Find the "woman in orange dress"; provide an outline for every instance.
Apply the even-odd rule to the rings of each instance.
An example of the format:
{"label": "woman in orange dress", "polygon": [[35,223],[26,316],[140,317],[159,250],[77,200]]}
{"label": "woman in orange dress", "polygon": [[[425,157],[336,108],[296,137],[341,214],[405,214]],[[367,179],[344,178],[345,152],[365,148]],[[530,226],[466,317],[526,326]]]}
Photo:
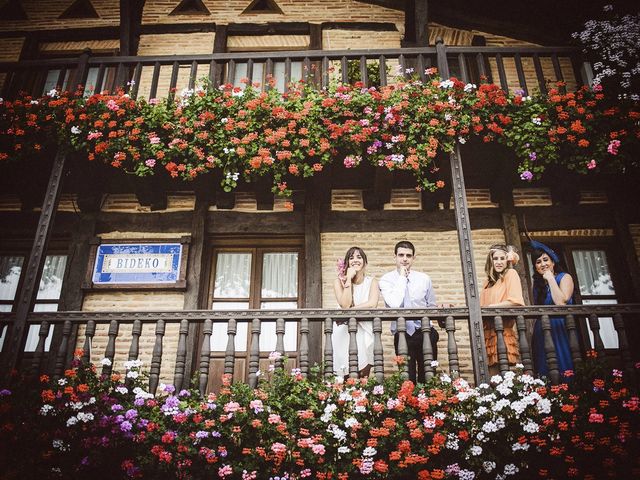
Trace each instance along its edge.
{"label": "woman in orange dress", "polygon": [[[485,266],[487,278],[480,296],[481,307],[495,307],[524,306],[524,302],[521,282],[519,276],[513,267],[520,258],[511,246],[497,244],[490,247]],[[488,360],[489,374],[494,375],[499,374],[497,347],[497,335],[493,319],[483,319],[484,334]],[[509,364],[514,365],[520,361],[517,336],[514,329],[515,319],[511,318],[503,318],[504,336]]]}

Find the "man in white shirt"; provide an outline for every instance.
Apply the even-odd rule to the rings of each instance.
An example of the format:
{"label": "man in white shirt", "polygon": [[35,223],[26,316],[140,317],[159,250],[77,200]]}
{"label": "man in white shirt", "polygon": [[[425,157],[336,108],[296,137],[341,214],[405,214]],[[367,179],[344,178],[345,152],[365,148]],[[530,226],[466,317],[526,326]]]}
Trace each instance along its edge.
{"label": "man in white shirt", "polygon": [[[387,307],[392,308],[423,308],[436,307],[436,301],[435,294],[430,277],[424,273],[410,270],[415,258],[415,247],[410,241],[401,241],[396,244],[394,251],[396,269],[383,275],[379,282],[381,292]],[[423,338],[420,320],[406,320],[406,326],[407,330],[405,334],[409,352],[408,365],[409,380],[425,383],[424,357],[422,348]],[[431,332],[431,341],[434,359],[437,359],[437,350],[438,332],[432,327]],[[398,335],[395,320],[391,325],[391,331],[394,335],[394,343],[396,354],[398,354]]]}

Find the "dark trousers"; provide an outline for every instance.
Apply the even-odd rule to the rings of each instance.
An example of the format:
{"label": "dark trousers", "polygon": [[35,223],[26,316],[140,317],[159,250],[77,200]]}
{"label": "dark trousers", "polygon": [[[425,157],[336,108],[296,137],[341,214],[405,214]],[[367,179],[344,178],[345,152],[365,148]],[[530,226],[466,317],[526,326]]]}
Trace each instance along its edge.
{"label": "dark trousers", "polygon": [[[423,340],[423,334],[421,330],[416,330],[413,335],[409,335],[405,332],[405,336],[408,348],[408,371],[409,379],[414,382],[425,383],[426,381],[424,363],[424,357],[422,348]],[[438,332],[433,327],[430,331],[430,337],[433,353],[433,359],[437,361],[437,342],[439,338]],[[396,355],[398,355],[398,345],[399,333],[394,334],[394,346]]]}

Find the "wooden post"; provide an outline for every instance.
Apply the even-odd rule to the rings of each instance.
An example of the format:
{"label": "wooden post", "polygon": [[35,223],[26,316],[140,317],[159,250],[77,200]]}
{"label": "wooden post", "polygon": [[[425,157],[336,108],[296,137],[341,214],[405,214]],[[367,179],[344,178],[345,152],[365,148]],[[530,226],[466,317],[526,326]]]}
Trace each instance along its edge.
{"label": "wooden post", "polygon": [[428,0],[405,0],[405,36],[402,43],[402,47],[428,46],[429,37],[428,32]]}
{"label": "wooden post", "polygon": [[0,367],[0,378],[4,377],[17,367],[25,343],[27,332],[27,316],[33,307],[41,273],[43,268],[48,244],[51,234],[62,188],[63,175],[66,157],[64,153],[58,152],[54,161],[37,228],[34,241],[27,265],[25,279],[19,291],[15,322],[9,328],[4,353]]}
{"label": "wooden post", "polygon": [[[304,290],[305,295],[303,308],[322,308],[322,276],[321,253],[321,240],[320,236],[321,226],[320,218],[321,208],[320,197],[312,193],[305,198],[304,207],[304,238],[305,246],[304,251],[305,281]],[[310,366],[322,363],[322,343],[323,327],[321,322],[311,322],[309,326],[309,344],[308,361]]]}
{"label": "wooden post", "polygon": [[472,357],[474,369],[475,384],[485,383],[488,379],[487,361],[482,318],[471,236],[471,231],[460,152],[460,148],[457,144],[450,156],[453,188],[454,206],[458,237],[466,301],[469,311],[469,329],[471,340]]}
{"label": "wooden post", "polygon": [[[186,289],[184,296],[184,310],[195,310],[204,307],[208,309],[210,307],[202,305],[202,274],[204,267],[205,238],[207,230],[207,224],[208,202],[197,196],[192,220],[191,235],[189,249]],[[200,363],[198,357],[199,341],[201,326],[192,321],[189,326],[187,341],[187,354],[185,362],[185,370],[188,380],[194,372]]]}

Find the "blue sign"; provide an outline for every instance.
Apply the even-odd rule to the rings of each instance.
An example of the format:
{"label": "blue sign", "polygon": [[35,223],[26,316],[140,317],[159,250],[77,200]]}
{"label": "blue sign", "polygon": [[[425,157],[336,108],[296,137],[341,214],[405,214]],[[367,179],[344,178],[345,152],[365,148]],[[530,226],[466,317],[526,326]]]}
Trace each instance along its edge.
{"label": "blue sign", "polygon": [[102,244],[98,246],[92,281],[96,284],[155,284],[162,283],[166,284],[175,283],[179,280],[182,250],[182,245],[178,243],[170,244]]}

